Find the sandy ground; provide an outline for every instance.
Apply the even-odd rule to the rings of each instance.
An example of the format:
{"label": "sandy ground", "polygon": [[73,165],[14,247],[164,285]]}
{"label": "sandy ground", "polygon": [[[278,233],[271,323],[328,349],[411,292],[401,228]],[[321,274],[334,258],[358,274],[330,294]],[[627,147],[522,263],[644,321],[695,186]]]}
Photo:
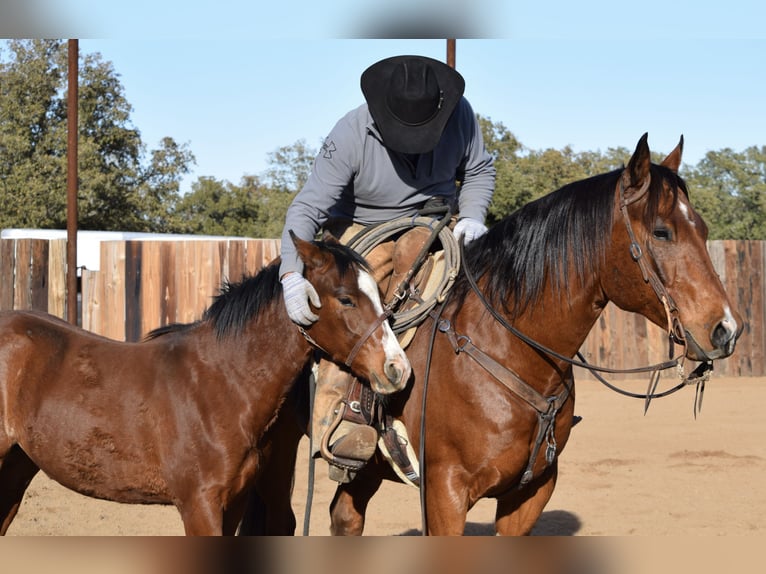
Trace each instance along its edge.
{"label": "sandy ground", "polygon": [[[687,388],[669,397],[654,401],[645,416],[642,401],[616,394],[595,382],[579,381],[576,413],[583,417],[561,458],[559,485],[532,534],[572,536],[607,535],[611,536],[678,535],[732,536],[755,535],[766,531],[766,420],[761,409],[766,403],[766,378],[724,378],[713,376],[706,389],[702,411],[695,421],[693,412],[694,388]],[[90,499],[69,491],[39,474],[30,486],[17,518],[7,533],[12,536],[67,535],[178,535],[184,532],[175,508],[118,504]],[[386,483],[371,503],[365,534],[378,536],[419,535],[421,522],[418,491],[400,484]],[[328,535],[328,504],[336,485],[326,477],[326,466],[318,463],[311,517],[310,535]],[[469,513],[466,535],[492,535],[494,507],[492,500],[484,500]],[[307,477],[305,445],[300,454],[294,501],[300,533],[306,506]],[[644,381],[622,385],[642,392]]]}

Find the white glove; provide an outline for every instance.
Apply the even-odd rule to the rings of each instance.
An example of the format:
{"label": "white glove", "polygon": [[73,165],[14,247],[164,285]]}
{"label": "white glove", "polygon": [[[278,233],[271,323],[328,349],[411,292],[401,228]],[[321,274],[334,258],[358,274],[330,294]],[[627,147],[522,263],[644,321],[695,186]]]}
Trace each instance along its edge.
{"label": "white glove", "polygon": [[316,308],[321,307],[321,302],[315,288],[300,274],[296,272],[292,272],[285,275],[281,280],[283,288],[283,296],[288,315],[293,322],[303,326],[309,326],[319,318],[311,309],[309,305],[309,299]]}
{"label": "white glove", "polygon": [[458,240],[463,236],[465,244],[467,244],[487,232],[488,228],[483,223],[471,218],[461,218],[456,224],[453,230],[453,233]]}

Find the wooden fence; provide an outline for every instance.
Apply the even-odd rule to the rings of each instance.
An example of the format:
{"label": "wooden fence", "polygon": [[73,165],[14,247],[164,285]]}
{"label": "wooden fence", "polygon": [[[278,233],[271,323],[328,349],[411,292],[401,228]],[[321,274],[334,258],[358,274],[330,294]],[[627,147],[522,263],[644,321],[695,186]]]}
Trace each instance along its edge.
{"label": "wooden fence", "polygon": [[[245,273],[254,273],[278,255],[279,240],[231,240],[159,241],[106,241],[101,243],[101,261],[99,271],[83,270],[81,278],[81,325],[86,329],[117,340],[138,341],[151,329],[170,323],[195,321],[210,303],[224,280],[238,281]],[[714,264],[732,301],[745,320],[745,330],[732,357],[715,363],[715,373],[733,376],[760,376],[766,374],[764,351],[766,344],[763,270],[766,266],[766,241],[710,241],[708,247]],[[66,240],[2,239],[0,243],[0,309],[39,309],[66,318],[65,303]],[[643,366],[667,359],[668,348],[665,333],[642,317],[622,311],[609,305],[581,349],[588,362],[615,369]],[[577,378],[591,376],[578,369]]]}

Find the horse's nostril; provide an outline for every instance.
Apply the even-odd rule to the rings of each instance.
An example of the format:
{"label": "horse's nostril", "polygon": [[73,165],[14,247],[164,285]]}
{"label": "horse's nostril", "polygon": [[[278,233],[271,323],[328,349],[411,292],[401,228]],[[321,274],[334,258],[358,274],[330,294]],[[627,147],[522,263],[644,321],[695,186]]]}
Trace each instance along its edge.
{"label": "horse's nostril", "polygon": [[402,376],[402,371],[398,368],[394,362],[387,361],[384,366],[384,371],[389,381],[394,384],[398,384]]}
{"label": "horse's nostril", "polygon": [[731,328],[728,321],[724,320],[719,323],[714,329],[711,337],[711,341],[716,348],[724,348],[735,335],[735,330]]}

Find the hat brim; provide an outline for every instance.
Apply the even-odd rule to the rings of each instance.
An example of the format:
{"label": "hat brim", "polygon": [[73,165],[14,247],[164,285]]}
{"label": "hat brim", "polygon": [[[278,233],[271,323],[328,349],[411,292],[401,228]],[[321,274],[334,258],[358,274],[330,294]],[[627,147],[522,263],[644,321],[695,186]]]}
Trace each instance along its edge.
{"label": "hat brim", "polygon": [[[368,105],[369,110],[385,144],[389,148],[402,153],[427,153],[435,148],[447,123],[464,92],[465,82],[462,76],[451,67],[437,60],[418,56],[396,56],[379,61],[365,70],[361,77],[361,88]],[[413,58],[418,58],[427,62],[435,74],[443,98],[441,107],[431,120],[423,124],[415,126],[403,123],[392,114],[386,102],[386,95],[393,72],[398,65],[404,61]]]}

